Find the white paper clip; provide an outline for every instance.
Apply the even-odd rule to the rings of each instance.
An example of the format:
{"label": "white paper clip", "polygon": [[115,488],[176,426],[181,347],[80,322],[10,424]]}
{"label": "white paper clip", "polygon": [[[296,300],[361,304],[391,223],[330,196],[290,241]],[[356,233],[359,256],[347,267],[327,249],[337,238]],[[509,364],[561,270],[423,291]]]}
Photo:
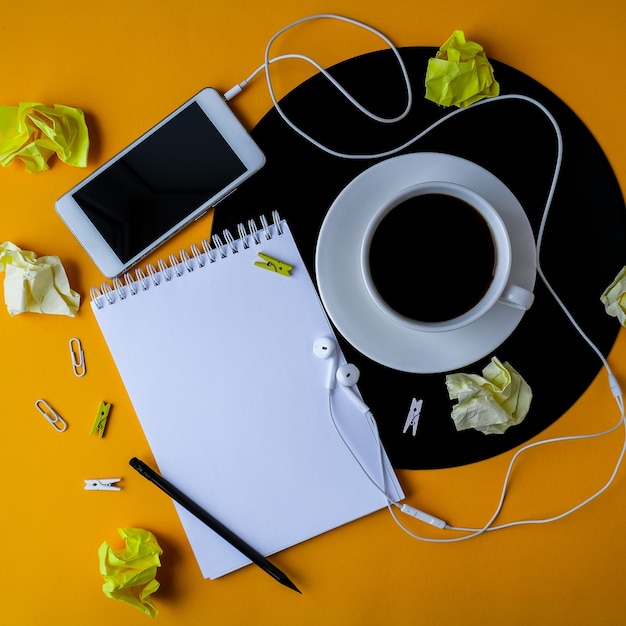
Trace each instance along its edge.
{"label": "white paper clip", "polygon": [[71,356],[73,372],[78,377],[84,376],[86,372],[86,368],[83,350],[80,340],[77,338],[71,338],[69,341],[69,347]]}
{"label": "white paper clip", "polygon": [[66,430],[68,424],[63,419],[46,401],[39,399],[34,403],[37,409],[55,429],[58,432],[62,432]]}
{"label": "white paper clip", "polygon": [[106,478],[104,479],[88,479],[84,481],[85,485],[84,490],[112,491],[118,491],[122,489],[114,484],[118,482],[122,479],[120,478]]}
{"label": "white paper clip", "polygon": [[412,435],[415,436],[417,431],[421,410],[423,402],[421,399],[419,401],[413,398],[411,404],[404,426],[403,433],[406,433],[411,426],[412,428]]}

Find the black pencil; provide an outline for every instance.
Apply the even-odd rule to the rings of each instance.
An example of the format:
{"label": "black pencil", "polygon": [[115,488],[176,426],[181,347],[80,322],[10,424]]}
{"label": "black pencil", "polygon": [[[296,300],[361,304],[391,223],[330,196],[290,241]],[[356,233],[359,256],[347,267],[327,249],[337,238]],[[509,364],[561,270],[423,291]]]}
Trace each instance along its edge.
{"label": "black pencil", "polygon": [[130,466],[172,498],[244,555],[280,583],[300,593],[300,591],[287,576],[260,553],[236,535],[219,521],[194,502],[168,481],[139,459],[133,457],[129,462]]}

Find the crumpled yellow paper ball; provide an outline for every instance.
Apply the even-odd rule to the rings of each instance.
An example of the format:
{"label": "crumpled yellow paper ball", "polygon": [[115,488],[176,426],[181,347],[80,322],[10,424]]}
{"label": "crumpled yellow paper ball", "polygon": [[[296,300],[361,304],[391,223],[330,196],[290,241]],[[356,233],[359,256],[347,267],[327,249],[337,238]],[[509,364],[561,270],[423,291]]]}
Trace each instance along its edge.
{"label": "crumpled yellow paper ball", "polygon": [[121,528],[117,530],[125,543],[125,549],[116,552],[105,540],[98,550],[100,572],[105,580],[102,589],[104,594],[108,597],[131,605],[153,618],[159,613],[150,596],[157,591],[160,585],[156,578],[157,568],[161,566],[160,557],[162,550],[153,534],[147,530],[132,528]]}
{"label": "crumpled yellow paper ball", "polygon": [[0,271],[5,271],[4,288],[4,296],[9,314],[13,316],[26,312],[75,316],[80,307],[80,295],[71,288],[64,268],[58,256],[44,256],[37,258],[34,252],[22,250],[11,242],[0,243]]}
{"label": "crumpled yellow paper ball", "polygon": [[81,110],[70,106],[56,104],[50,107],[34,102],[23,102],[16,106],[0,105],[0,164],[5,167],[17,158],[23,161],[27,172],[39,172],[49,169],[48,161],[55,152],[59,159],[72,166],[86,167],[89,147],[89,136],[84,114]]}
{"label": "crumpled yellow paper ball", "polygon": [[516,370],[508,363],[502,363],[494,356],[488,365],[483,369],[482,376],[473,374],[458,373],[446,375],[446,384],[450,400],[458,400],[452,411],[452,418],[458,431],[474,428],[485,434],[502,434],[511,426],[521,423],[529,411],[532,398],[532,392],[530,387]]}
{"label": "crumpled yellow paper ball", "polygon": [[626,265],[617,275],[613,281],[606,289],[600,298],[605,307],[605,311],[611,316],[616,317],[619,321],[621,325],[626,326]]}
{"label": "crumpled yellow paper ball", "polygon": [[426,98],[442,106],[452,106],[465,107],[483,98],[497,96],[500,92],[499,84],[494,77],[494,70],[483,49],[478,43],[466,41],[463,31],[457,29],[439,50],[434,58],[429,59],[425,83],[426,87]]}

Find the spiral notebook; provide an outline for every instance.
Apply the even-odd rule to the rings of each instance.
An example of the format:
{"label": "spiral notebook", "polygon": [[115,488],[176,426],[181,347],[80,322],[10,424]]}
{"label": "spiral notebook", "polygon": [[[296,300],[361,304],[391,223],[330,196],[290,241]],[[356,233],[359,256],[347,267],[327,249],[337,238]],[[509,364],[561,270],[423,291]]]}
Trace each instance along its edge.
{"label": "spiral notebook", "polygon": [[[188,251],[91,290],[92,308],[161,473],[207,511],[266,556],[386,507],[387,500],[361,468],[396,501],[404,497],[384,450],[382,456],[371,422],[338,387],[330,395],[326,385],[329,363],[313,355],[313,342],[320,337],[333,337],[333,332],[286,222],[274,212],[273,219],[238,226],[236,239],[229,231]],[[175,506],[204,578],[217,578],[250,562],[180,506]]]}

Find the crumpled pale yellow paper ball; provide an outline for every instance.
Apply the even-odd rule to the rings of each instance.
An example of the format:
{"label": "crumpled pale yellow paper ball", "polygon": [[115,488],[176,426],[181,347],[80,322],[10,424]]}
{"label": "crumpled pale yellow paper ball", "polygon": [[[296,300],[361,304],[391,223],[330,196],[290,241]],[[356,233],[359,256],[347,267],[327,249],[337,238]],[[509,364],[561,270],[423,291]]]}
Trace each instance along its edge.
{"label": "crumpled pale yellow paper ball", "polygon": [[0,243],[0,271],[5,271],[4,288],[4,298],[9,314],[13,316],[26,312],[66,315],[74,318],[79,309],[80,303],[80,295],[71,289],[66,273],[58,256],[44,256],[37,258],[34,252],[23,250],[11,242]]}
{"label": "crumpled pale yellow paper ball", "polygon": [[426,98],[442,106],[451,106],[466,107],[482,98],[497,96],[500,92],[499,83],[495,80],[493,67],[487,58],[482,46],[477,43],[466,40],[463,31],[457,29],[441,47],[434,58],[429,59],[425,81],[426,89]]}
{"label": "crumpled pale yellow paper ball", "polygon": [[458,430],[474,429],[487,434],[502,434],[511,426],[521,423],[529,411],[532,398],[531,388],[516,370],[508,363],[502,363],[494,356],[488,365],[483,369],[482,376],[473,374],[459,373],[446,375],[446,384],[450,400],[458,400],[452,411],[452,418]]}
{"label": "crumpled pale yellow paper ball", "polygon": [[115,551],[106,541],[102,543],[98,551],[100,571],[105,580],[102,589],[104,594],[108,597],[131,605],[153,618],[159,613],[150,596],[157,591],[160,585],[156,578],[157,568],[161,566],[160,557],[162,550],[153,534],[147,530],[132,528],[121,528],[117,531],[124,541],[126,546],[123,550]]}
{"label": "crumpled pale yellow paper ball", "polygon": [[605,307],[605,311],[611,316],[616,317],[619,321],[621,325],[626,326],[626,265],[617,275],[613,281],[606,289],[600,298]]}
{"label": "crumpled pale yellow paper ball", "polygon": [[0,164],[5,167],[17,159],[24,162],[26,171],[30,173],[49,170],[48,161],[53,154],[67,164],[78,167],[86,167],[89,147],[88,131],[83,111],[74,107],[56,104],[50,107],[34,102],[23,102],[16,106],[0,105]]}

